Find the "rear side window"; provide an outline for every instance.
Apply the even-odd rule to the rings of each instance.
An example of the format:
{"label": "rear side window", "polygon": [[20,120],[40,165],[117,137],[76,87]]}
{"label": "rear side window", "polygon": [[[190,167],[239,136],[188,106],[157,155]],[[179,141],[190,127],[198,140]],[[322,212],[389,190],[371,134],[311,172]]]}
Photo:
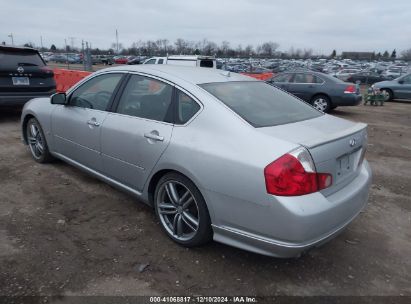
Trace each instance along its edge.
{"label": "rear side window", "polygon": [[0,49],[0,65],[4,67],[10,67],[14,68],[18,66],[41,66],[41,67],[45,65],[43,61],[38,53],[32,51],[20,50],[14,50],[12,51],[8,50]]}
{"label": "rear side window", "polygon": [[177,115],[176,124],[184,124],[188,122],[200,109],[200,105],[194,100],[189,96],[183,92],[179,90],[177,90]]}
{"label": "rear side window", "polygon": [[158,62],[158,64],[163,64],[164,60],[165,59],[159,59]]}
{"label": "rear side window", "polygon": [[265,127],[286,124],[315,118],[324,115],[312,107],[304,102],[283,91],[263,82],[254,81],[248,82],[232,82],[201,84],[200,86],[220,100],[245,120],[255,127]]}
{"label": "rear side window", "polygon": [[213,68],[214,66],[214,61],[212,60],[200,60],[200,67]]}
{"label": "rear side window", "polygon": [[172,111],[170,106],[172,98],[173,87],[170,85],[155,79],[150,78],[138,75],[132,75],[128,82],[119,102],[116,112],[122,114],[159,121],[170,122],[172,121]]}

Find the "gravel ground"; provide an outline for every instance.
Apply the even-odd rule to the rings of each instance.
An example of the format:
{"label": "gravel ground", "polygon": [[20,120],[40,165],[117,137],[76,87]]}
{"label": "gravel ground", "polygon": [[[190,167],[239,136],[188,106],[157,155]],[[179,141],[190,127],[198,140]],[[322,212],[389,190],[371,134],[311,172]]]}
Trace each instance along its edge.
{"label": "gravel ground", "polygon": [[39,165],[32,160],[27,148],[20,142],[19,111],[0,111],[0,296],[41,295],[271,295],[382,296],[411,296],[411,111],[411,103],[388,103],[383,107],[347,107],[338,109],[332,113],[338,117],[369,123],[369,144],[367,157],[375,173],[368,207],[342,234],[330,242],[298,259],[283,260],[257,255],[216,243],[193,249],[180,248],[164,235],[151,209],[133,198],[59,161],[46,165]]}

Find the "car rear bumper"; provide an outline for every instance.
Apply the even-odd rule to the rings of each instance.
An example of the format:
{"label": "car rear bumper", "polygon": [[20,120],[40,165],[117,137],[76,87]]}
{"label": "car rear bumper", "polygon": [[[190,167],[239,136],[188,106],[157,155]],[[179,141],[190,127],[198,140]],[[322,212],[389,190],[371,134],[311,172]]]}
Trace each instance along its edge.
{"label": "car rear bumper", "polygon": [[[298,197],[274,197],[271,203],[275,208],[265,207],[257,209],[255,203],[252,209],[242,211],[248,213],[248,218],[254,219],[254,223],[246,222],[242,228],[241,223],[234,225],[227,223],[220,225],[213,225],[214,235],[214,240],[219,242],[250,251],[265,255],[284,258],[297,257],[309,249],[323,244],[342,232],[347,225],[352,222],[366,205],[372,176],[369,164],[365,160],[358,176],[352,182],[342,189],[327,197],[319,193]],[[237,205],[242,204],[237,200]]]}
{"label": "car rear bumper", "polygon": [[6,92],[4,93],[0,92],[0,106],[22,106],[31,99],[43,97],[49,97],[57,91],[55,89],[52,90],[44,92],[11,92]]}
{"label": "car rear bumper", "polygon": [[334,106],[355,106],[360,104],[362,100],[362,95],[356,94],[345,94],[342,96],[340,96],[332,98],[332,102]]}

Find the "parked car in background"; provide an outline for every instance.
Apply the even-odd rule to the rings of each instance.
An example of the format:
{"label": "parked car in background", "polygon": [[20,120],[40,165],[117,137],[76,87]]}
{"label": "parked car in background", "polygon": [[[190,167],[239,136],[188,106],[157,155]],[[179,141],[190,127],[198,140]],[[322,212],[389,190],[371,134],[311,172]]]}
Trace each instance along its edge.
{"label": "parked car in background", "polygon": [[374,83],[373,87],[377,88],[384,92],[386,92],[387,100],[388,101],[395,99],[411,99],[411,74],[408,74],[393,80]]}
{"label": "parked car in background", "polygon": [[37,50],[30,48],[21,48],[9,46],[0,46],[0,106],[20,106],[32,98],[49,96],[55,93],[56,86],[53,72],[46,64]]}
{"label": "parked car in background", "polygon": [[115,64],[127,64],[128,60],[126,56],[115,56],[113,59]]}
{"label": "parked car in background", "polygon": [[110,68],[94,73],[64,94],[56,94],[51,98],[35,99],[25,105],[22,115],[22,135],[34,160],[43,163],[57,157],[133,195],[152,206],[164,233],[176,243],[188,247],[198,246],[213,240],[261,254],[278,257],[294,257],[335,237],[357,216],[366,205],[371,183],[371,170],[364,156],[367,144],[366,125],[323,114],[295,97],[263,82],[242,75],[223,73],[219,70],[168,65],[141,65]]}
{"label": "parked car in background", "polygon": [[93,55],[92,58],[92,63],[95,64],[112,65],[114,62],[113,58],[111,56],[107,55]]}
{"label": "parked car in background", "polygon": [[130,65],[142,64],[143,62],[143,60],[138,56],[130,56],[128,59],[127,64]]}
{"label": "parked car in background", "polygon": [[312,71],[300,71],[279,73],[267,82],[278,87],[304,100],[320,111],[327,112],[339,106],[356,106],[361,102],[362,98],[359,88],[356,84],[344,82],[336,78],[326,74]]}
{"label": "parked car in background", "polygon": [[360,72],[360,70],[356,69],[342,69],[334,74],[335,77],[343,81],[347,81],[348,77],[349,77],[355,74]]}
{"label": "parked car in background", "polygon": [[346,81],[349,82],[355,83],[359,82],[361,84],[374,84],[374,83],[386,80],[388,79],[382,75],[375,72],[369,71],[363,71],[356,74],[354,74],[348,77]]}
{"label": "parked car in background", "polygon": [[199,67],[212,68],[216,69],[217,65],[216,58],[210,56],[188,55],[172,55],[174,56],[162,57],[153,57],[146,60],[143,64],[159,64],[178,65],[195,67]]}
{"label": "parked car in background", "polygon": [[382,71],[382,76],[386,77],[388,79],[395,79],[399,77],[405,73],[401,67],[393,67],[388,69],[383,72]]}

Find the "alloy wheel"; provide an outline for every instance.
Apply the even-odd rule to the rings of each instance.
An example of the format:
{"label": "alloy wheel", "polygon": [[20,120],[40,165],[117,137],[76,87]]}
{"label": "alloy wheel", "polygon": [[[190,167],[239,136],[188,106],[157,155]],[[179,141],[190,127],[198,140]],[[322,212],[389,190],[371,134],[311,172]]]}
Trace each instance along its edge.
{"label": "alloy wheel", "polygon": [[328,103],[326,99],[322,98],[318,98],[314,100],[313,105],[316,109],[320,111],[325,112],[328,107]]}
{"label": "alloy wheel", "polygon": [[38,126],[34,123],[30,123],[27,127],[27,137],[30,149],[32,154],[34,158],[39,159],[42,157],[45,152],[45,148],[44,141],[42,134]]}
{"label": "alloy wheel", "polygon": [[158,214],[161,222],[166,231],[174,238],[180,241],[188,241],[194,238],[199,228],[199,212],[198,205],[194,196],[188,188],[180,182],[174,181],[166,181],[159,189],[156,205]]}

